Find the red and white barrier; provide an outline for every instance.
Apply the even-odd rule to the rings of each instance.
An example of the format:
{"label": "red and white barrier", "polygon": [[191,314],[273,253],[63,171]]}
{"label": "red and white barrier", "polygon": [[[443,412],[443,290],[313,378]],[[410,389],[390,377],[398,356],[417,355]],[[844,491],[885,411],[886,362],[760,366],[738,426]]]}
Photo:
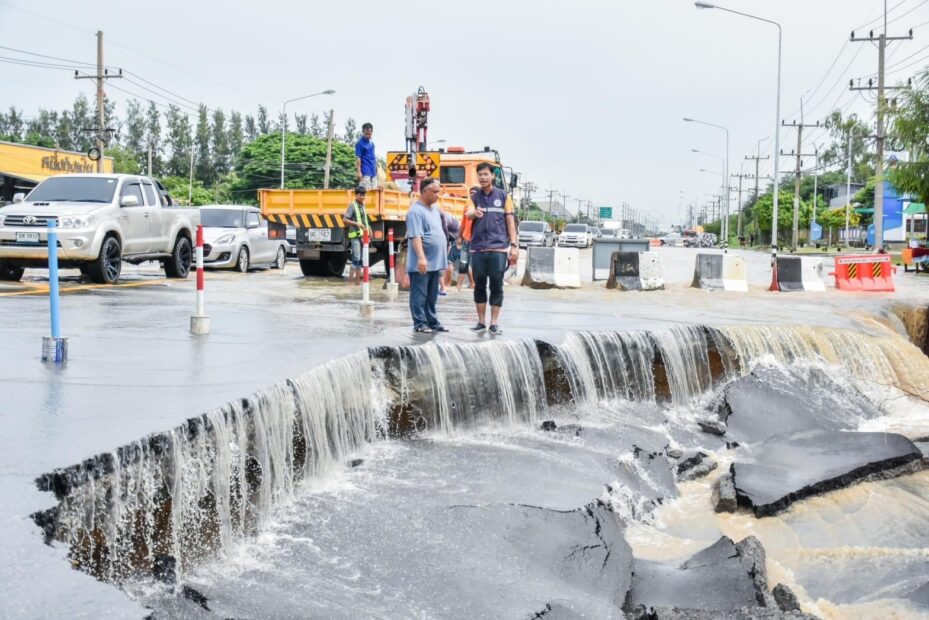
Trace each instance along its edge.
{"label": "red and white barrier", "polygon": [[191,334],[203,335],[209,333],[210,324],[209,318],[205,313],[205,305],[203,251],[204,240],[203,237],[203,226],[198,224],[196,236],[196,250],[195,254],[196,258],[197,278],[196,315],[191,316],[190,327]]}
{"label": "red and white barrier", "polygon": [[389,283],[392,284],[396,283],[395,276],[395,266],[394,243],[394,233],[393,228],[388,228],[388,243],[389,265]]}

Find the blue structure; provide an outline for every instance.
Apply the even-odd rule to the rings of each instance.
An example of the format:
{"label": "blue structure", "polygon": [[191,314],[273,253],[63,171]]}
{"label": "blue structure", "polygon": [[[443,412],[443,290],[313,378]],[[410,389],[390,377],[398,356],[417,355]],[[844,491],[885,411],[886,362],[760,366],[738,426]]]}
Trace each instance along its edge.
{"label": "blue structure", "polygon": [[[895,187],[885,180],[883,183],[884,189],[883,228],[883,242],[890,241],[904,242],[906,238],[904,211],[904,201],[909,200],[901,195]],[[867,243],[872,247],[876,247],[875,238],[874,224],[870,224],[867,230]]]}

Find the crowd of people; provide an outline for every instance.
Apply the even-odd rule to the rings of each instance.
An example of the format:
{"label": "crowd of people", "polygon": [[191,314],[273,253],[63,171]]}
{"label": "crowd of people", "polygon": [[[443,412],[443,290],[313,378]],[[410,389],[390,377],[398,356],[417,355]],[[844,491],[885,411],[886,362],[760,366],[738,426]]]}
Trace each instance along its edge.
{"label": "crowd of people", "polygon": [[[502,333],[499,322],[504,296],[504,279],[508,269],[518,258],[517,231],[513,201],[506,191],[494,186],[494,166],[487,161],[477,165],[478,185],[471,188],[467,209],[460,220],[440,209],[437,203],[442,192],[441,183],[433,178],[422,179],[419,184],[419,197],[413,201],[406,215],[407,271],[410,283],[409,303],[414,333],[430,334],[450,331],[439,320],[436,311],[438,297],[448,294],[457,271],[457,291],[466,281],[473,292],[477,320],[470,330],[498,335]],[[351,250],[350,284],[360,284],[362,269],[362,235],[371,229],[365,205],[367,191],[377,189],[377,170],[372,123],[362,125],[362,135],[355,145],[357,187],[343,217]]]}

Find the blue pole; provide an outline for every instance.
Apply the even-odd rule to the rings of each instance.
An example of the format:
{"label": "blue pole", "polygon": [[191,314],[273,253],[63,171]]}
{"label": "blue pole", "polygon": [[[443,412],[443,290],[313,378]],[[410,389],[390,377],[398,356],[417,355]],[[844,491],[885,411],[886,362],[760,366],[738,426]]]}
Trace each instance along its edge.
{"label": "blue pole", "polygon": [[[49,271],[49,283],[51,326],[51,335],[53,339],[58,339],[61,337],[60,328],[59,305],[59,284],[58,261],[57,244],[56,221],[55,217],[49,217],[47,225],[48,257]],[[56,355],[56,361],[60,361]]]}

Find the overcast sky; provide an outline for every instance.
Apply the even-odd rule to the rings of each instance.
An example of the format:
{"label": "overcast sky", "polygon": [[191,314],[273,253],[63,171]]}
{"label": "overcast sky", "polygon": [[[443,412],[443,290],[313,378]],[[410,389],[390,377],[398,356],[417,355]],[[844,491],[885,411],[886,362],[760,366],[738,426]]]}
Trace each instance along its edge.
{"label": "overcast sky", "polygon": [[[577,197],[604,206],[624,202],[671,224],[693,200],[718,191],[721,177],[698,169],[721,170],[720,161],[690,151],[694,148],[724,156],[724,132],[680,120],[685,115],[730,128],[732,173],[775,127],[776,27],[717,10],[699,10],[685,0],[429,2],[368,0],[335,2],[268,0],[263,2],[163,0],[157,3],[0,0],[0,46],[95,63],[95,30],[105,31],[106,64],[122,67],[180,96],[216,108],[254,113],[259,103],[278,111],[284,100],[330,88],[337,94],[288,105],[288,112],[320,113],[331,105],[339,126],[349,117],[374,123],[378,154],[403,147],[403,99],[422,84],[431,95],[430,138],[471,149],[491,145],[528,181],[569,194],[568,205],[575,211]],[[805,96],[806,122],[816,121],[836,106],[872,118],[873,98],[847,91],[848,78],[875,74],[878,50],[870,43],[847,43],[850,30],[879,29],[883,0],[725,0],[724,6],[781,22],[784,31],[782,109],[785,120],[799,119],[799,97]],[[25,67],[0,61],[0,107],[17,106],[30,118],[40,108],[68,107],[79,90],[93,97],[92,81],[75,81],[67,71]],[[901,34],[914,26],[915,40],[892,44],[888,52],[891,80],[905,78],[929,62],[929,0],[889,0],[890,34]],[[166,100],[116,80],[111,83],[166,104]],[[782,149],[797,148],[794,130],[783,132]],[[812,130],[803,148],[825,140],[824,132]],[[128,94],[109,90],[121,111]],[[772,139],[760,147],[771,155]],[[3,58],[23,57],[2,49]],[[794,165],[785,157],[782,169]]]}

